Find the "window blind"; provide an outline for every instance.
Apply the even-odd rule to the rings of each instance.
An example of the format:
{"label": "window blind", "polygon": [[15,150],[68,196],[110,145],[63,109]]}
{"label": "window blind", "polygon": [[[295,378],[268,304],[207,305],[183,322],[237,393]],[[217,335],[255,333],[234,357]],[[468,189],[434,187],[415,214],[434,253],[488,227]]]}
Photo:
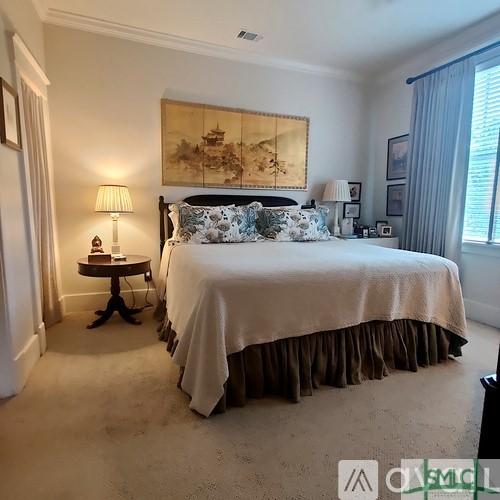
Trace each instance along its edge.
{"label": "window blind", "polygon": [[500,125],[500,64],[477,72],[476,71],[472,121],[469,164],[464,221],[463,240],[487,243],[500,243],[500,198],[498,176],[498,156]]}

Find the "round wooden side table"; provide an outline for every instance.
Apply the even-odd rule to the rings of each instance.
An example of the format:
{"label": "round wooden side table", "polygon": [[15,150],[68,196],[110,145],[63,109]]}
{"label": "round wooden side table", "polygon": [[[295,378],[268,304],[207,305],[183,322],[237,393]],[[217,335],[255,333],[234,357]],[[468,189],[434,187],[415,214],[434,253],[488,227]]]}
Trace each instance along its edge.
{"label": "round wooden side table", "polygon": [[89,263],[87,258],[82,258],[77,261],[79,274],[91,277],[104,277],[111,278],[111,296],[105,310],[99,310],[94,313],[100,317],[86,327],[90,329],[101,325],[107,321],[116,310],[124,320],[132,324],[138,325],[142,322],[131,316],[142,311],[142,308],[128,308],[120,294],[120,277],[136,275],[142,274],[150,272],[150,258],[145,256],[137,255],[127,255],[125,260],[120,260],[101,263]]}

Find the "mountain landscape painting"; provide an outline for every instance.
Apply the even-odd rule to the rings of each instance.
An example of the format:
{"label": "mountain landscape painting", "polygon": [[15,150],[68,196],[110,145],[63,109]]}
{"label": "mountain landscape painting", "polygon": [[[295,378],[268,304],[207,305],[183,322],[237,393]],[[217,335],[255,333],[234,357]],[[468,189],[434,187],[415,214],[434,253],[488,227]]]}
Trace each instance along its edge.
{"label": "mountain landscape painting", "polygon": [[307,190],[307,155],[309,122],[308,118],[256,112],[162,99],[162,129],[163,185],[257,189],[270,189]]}

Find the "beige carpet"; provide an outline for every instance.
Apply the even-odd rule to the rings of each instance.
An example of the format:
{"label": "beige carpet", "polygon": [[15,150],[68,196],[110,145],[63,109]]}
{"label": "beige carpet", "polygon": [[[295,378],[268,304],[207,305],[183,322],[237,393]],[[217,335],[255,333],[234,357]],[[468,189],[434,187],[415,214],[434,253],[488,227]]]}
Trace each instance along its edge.
{"label": "beige carpet", "polygon": [[49,352],[37,363],[23,394],[0,402],[0,499],[11,499],[196,499],[307,499],[336,498],[338,459],[378,459],[382,470],[398,464],[401,457],[472,457],[476,453],[483,394],[479,378],[495,369],[500,331],[470,322],[470,341],[461,359],[414,373],[396,372],[382,381],[372,381],[345,389],[323,388],[297,406],[280,399],[265,398],[205,420],[188,410],[186,396],[176,388],[177,371],[161,343],[156,341],[155,324],[150,318],[140,327],[129,325],[116,318],[92,332],[84,328],[91,314],[72,315],[48,332]]}

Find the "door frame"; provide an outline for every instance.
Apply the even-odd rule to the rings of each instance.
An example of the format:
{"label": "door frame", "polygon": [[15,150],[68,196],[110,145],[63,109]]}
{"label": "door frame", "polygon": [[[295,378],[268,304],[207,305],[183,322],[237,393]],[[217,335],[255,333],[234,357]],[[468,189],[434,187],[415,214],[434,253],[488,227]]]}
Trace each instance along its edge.
{"label": "door frame", "polygon": [[[55,195],[54,188],[53,167],[48,100],[48,87],[51,83],[42,68],[18,34],[13,34],[13,41],[17,84],[20,106],[21,128],[23,137],[27,138],[24,116],[24,104],[21,88],[21,79],[43,100],[45,139],[49,172],[50,196],[52,207],[52,225],[54,229],[54,241],[56,264],[55,270],[59,291],[61,293],[59,246],[55,216]],[[29,216],[30,264],[30,268],[33,280],[33,317],[39,342],[40,354],[46,352],[46,340],[45,325],[43,321],[42,302],[42,290],[37,241],[34,220],[34,213],[28,152],[25,140],[24,142],[23,152],[24,162],[25,200]],[[61,297],[57,298],[61,304]]]}

